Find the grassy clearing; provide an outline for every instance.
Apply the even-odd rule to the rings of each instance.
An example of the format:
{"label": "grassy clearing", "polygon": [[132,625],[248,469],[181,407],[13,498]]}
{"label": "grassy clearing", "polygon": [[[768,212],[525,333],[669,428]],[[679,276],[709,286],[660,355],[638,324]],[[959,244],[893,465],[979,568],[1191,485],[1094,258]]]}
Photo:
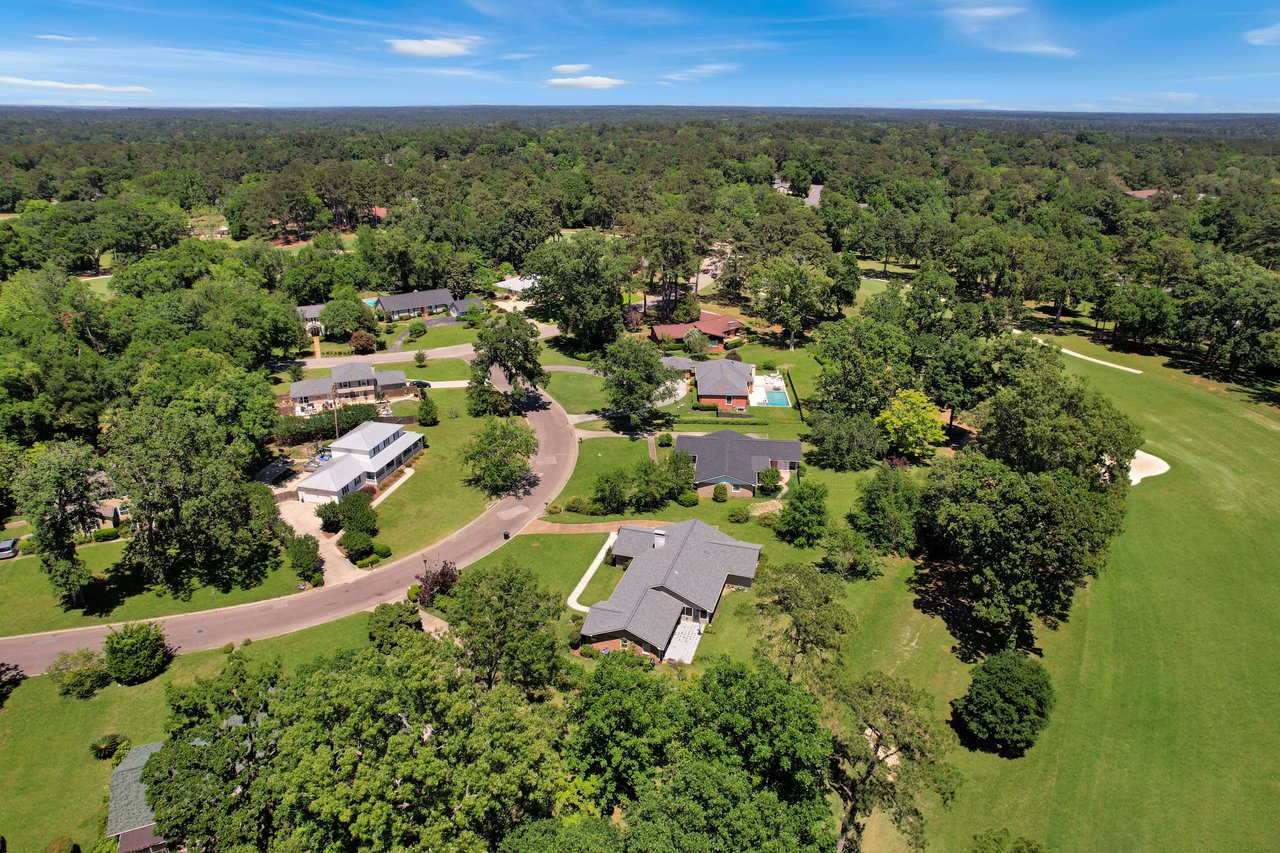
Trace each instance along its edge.
{"label": "grassy clearing", "polygon": [[[394,556],[402,556],[424,547],[465,525],[483,511],[488,502],[480,491],[465,484],[466,472],[460,460],[461,449],[481,422],[466,414],[464,389],[444,389],[430,392],[438,405],[441,416],[439,426],[406,428],[422,432],[429,446],[415,464],[415,473],[377,508],[381,532],[376,538],[390,547]],[[446,414],[455,407],[460,417],[450,419]],[[416,401],[405,401],[411,412],[416,409]]]}
{"label": "grassy clearing", "polygon": [[456,323],[428,328],[426,334],[415,340],[406,339],[401,349],[406,352],[465,344],[473,344],[477,339],[477,331],[462,323]]}
{"label": "grassy clearing", "polygon": [[[631,469],[641,460],[648,458],[647,441],[627,438],[596,438],[580,441],[578,460],[572,475],[560,494],[553,502],[562,505],[568,498],[576,496],[590,496],[595,482],[600,474],[619,468]],[[548,521],[557,521],[562,516],[547,516]]]}
{"label": "grassy clearing", "polygon": [[570,339],[558,336],[544,341],[539,358],[540,363],[544,365],[564,365],[590,367],[591,363],[590,355],[585,355],[578,353]]}
{"label": "grassy clearing", "polygon": [[477,562],[474,566],[497,565],[508,559],[535,572],[541,584],[566,599],[587,569],[607,537],[602,533],[583,534],[523,534],[515,537],[500,548]]}
{"label": "grassy clearing", "polygon": [[82,547],[77,551],[97,580],[88,590],[86,608],[66,608],[52,589],[35,556],[22,557],[0,564],[0,611],[5,613],[0,636],[7,636],[191,612],[273,598],[296,592],[297,578],[285,565],[271,573],[256,587],[223,593],[210,588],[197,589],[188,599],[175,598],[162,589],[122,581],[111,576],[111,567],[118,561],[125,543],[118,541]]}
{"label": "grassy clearing", "polygon": [[430,381],[445,381],[468,380],[471,373],[470,364],[463,359],[438,359],[429,361],[420,369],[411,359],[402,362],[374,365],[375,371],[402,370],[409,380],[418,379]]}
{"label": "grassy clearing", "polygon": [[545,390],[571,414],[584,414],[605,409],[607,404],[603,389],[603,379],[595,375],[561,372],[553,372]]}
{"label": "grassy clearing", "polygon": [[623,568],[604,562],[599,567],[579,598],[579,602],[585,606],[589,606],[607,600],[623,575]]}
{"label": "grassy clearing", "polygon": [[[168,712],[163,693],[167,684],[185,684],[217,673],[226,657],[217,650],[179,656],[162,677],[132,688],[113,685],[87,701],[59,696],[47,676],[27,679],[0,710],[0,784],[6,792],[3,830],[12,851],[39,851],[53,838],[66,835],[86,849],[98,838],[105,815],[105,796],[110,775],[109,763],[93,759],[88,747],[92,740],[104,734],[117,731],[139,744],[162,739]],[[279,657],[289,671],[312,659],[343,649],[355,649],[367,646],[367,614],[361,613],[315,628],[257,642],[244,650],[252,661]]]}

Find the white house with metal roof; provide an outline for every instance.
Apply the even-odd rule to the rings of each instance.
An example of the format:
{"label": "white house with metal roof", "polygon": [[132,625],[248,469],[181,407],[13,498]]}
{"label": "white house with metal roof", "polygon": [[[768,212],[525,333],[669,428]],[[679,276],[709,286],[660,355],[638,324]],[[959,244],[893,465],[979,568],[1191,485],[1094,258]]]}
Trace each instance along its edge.
{"label": "white house with metal roof", "polygon": [[300,501],[318,503],[333,502],[367,484],[378,485],[424,447],[423,437],[419,433],[408,432],[400,425],[369,421],[353,429],[329,446],[330,459],[297,486]]}

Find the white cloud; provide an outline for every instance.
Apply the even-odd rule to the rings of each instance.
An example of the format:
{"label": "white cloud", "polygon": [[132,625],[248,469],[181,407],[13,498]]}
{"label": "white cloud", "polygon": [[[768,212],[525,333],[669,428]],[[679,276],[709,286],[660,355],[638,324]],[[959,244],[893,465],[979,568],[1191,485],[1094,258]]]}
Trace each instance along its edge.
{"label": "white cloud", "polygon": [[437,58],[448,58],[462,56],[471,53],[485,40],[477,36],[464,36],[455,38],[415,39],[386,39],[392,52],[418,57]]}
{"label": "white cloud", "polygon": [[1244,33],[1243,37],[1246,42],[1253,45],[1262,46],[1269,46],[1280,45],[1280,23],[1267,27],[1251,30]]}
{"label": "white cloud", "polygon": [[1010,6],[977,6],[975,7],[954,7],[944,10],[943,14],[949,19],[963,32],[967,34],[974,34],[982,31],[991,23],[1024,13],[1026,7]]}
{"label": "white cloud", "polygon": [[151,89],[140,86],[117,86],[95,83],[70,83],[48,80],[38,80],[12,76],[0,76],[0,85],[8,85],[63,90],[88,91],[122,93],[151,93]]}
{"label": "white cloud", "polygon": [[591,68],[591,64],[560,64],[552,67],[551,71],[562,74],[579,74]]}
{"label": "white cloud", "polygon": [[626,84],[626,80],[601,76],[578,76],[580,77],[556,78],[549,79],[544,82],[548,86],[559,88],[592,89],[607,89]]}
{"label": "white cloud", "polygon": [[664,80],[680,82],[686,82],[701,79],[718,74],[737,70],[740,66],[735,63],[705,63],[690,68],[662,76]]}
{"label": "white cloud", "polygon": [[496,82],[503,81],[503,77],[498,74],[466,68],[422,67],[411,69],[416,72],[444,76],[463,78]]}
{"label": "white cloud", "polygon": [[98,41],[97,37],[75,37],[57,34],[41,34],[34,37],[39,40],[62,42],[71,42],[94,41]]}
{"label": "white cloud", "polygon": [[534,54],[528,53],[508,53],[498,57],[499,60],[510,61],[521,60],[530,58],[534,56]]}
{"label": "white cloud", "polygon": [[1070,58],[1077,55],[1077,50],[1047,42],[1038,42],[1023,44],[1002,44],[992,45],[993,49],[1004,52],[1031,54],[1056,58]]}

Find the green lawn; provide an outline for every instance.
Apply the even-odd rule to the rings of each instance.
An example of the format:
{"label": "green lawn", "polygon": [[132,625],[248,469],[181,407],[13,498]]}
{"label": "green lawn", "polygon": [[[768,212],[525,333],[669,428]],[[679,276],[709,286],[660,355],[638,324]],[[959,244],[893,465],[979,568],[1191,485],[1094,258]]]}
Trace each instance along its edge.
{"label": "green lawn", "polygon": [[190,612],[283,596],[296,592],[297,578],[286,565],[269,574],[258,587],[222,593],[210,588],[197,589],[189,599],[177,599],[158,588],[139,588],[133,584],[112,584],[109,571],[122,552],[125,543],[118,542],[84,546],[77,552],[100,581],[88,589],[88,609],[65,608],[40,569],[37,557],[27,556],[0,563],[0,612],[6,614],[0,628],[0,636],[6,636]]}
{"label": "green lawn", "polygon": [[440,359],[430,360],[420,369],[411,358],[403,362],[374,365],[375,371],[402,370],[409,380],[420,379],[434,382],[441,381],[468,380],[471,374],[470,363],[463,359]]}
{"label": "green lawn", "polygon": [[[88,744],[100,735],[118,731],[138,745],[163,738],[167,708],[164,697],[165,686],[216,674],[226,657],[217,650],[180,656],[163,676],[132,688],[113,685],[87,701],[61,697],[47,677],[28,678],[10,697],[0,712],[0,786],[5,792],[3,833],[13,851],[40,851],[52,839],[66,835],[87,850],[100,835],[110,771],[108,763],[93,759]],[[254,643],[245,650],[253,661],[279,656],[288,670],[333,651],[367,646],[367,614],[359,613],[323,626]]]}
{"label": "green lawn", "polygon": [[[465,525],[484,510],[489,502],[480,491],[463,483],[466,473],[460,459],[461,449],[480,422],[466,414],[465,391],[461,389],[444,389],[430,392],[437,403],[441,417],[439,425],[432,427],[407,427],[423,433],[429,446],[415,464],[415,473],[377,507],[380,531],[376,538],[390,547],[395,558],[427,546]],[[412,414],[418,404],[413,400],[393,405],[393,411]],[[447,413],[453,407],[459,412],[459,418],[448,418]]]}
{"label": "green lawn", "polygon": [[459,323],[439,326],[429,328],[426,334],[415,340],[405,340],[402,349],[406,352],[411,352],[416,350],[437,348],[469,343],[474,343],[477,339],[477,331],[460,322]]}
{"label": "green lawn", "polygon": [[587,569],[606,539],[606,533],[587,534],[524,534],[517,536],[489,555],[476,562],[472,567],[496,565],[508,559],[534,571],[538,576],[541,584],[566,599]]}
{"label": "green lawn", "polygon": [[607,403],[603,390],[603,381],[601,377],[593,375],[563,372],[549,372],[550,380],[544,389],[571,414],[585,414],[606,408]]}
{"label": "green lawn", "polygon": [[579,598],[579,602],[585,606],[590,606],[602,601],[607,600],[623,575],[623,568],[603,561]]}
{"label": "green lawn", "polygon": [[[928,833],[933,850],[964,850],[973,834],[998,826],[1044,841],[1054,851],[1129,850],[1275,850],[1280,794],[1274,774],[1280,739],[1274,720],[1280,709],[1275,673],[1280,671],[1274,555],[1280,550],[1280,412],[1233,388],[1164,368],[1160,358],[1111,353],[1077,336],[1060,342],[1079,352],[1145,370],[1141,377],[1064,356],[1068,370],[1085,376],[1144,428],[1147,450],[1171,463],[1171,472],[1133,487],[1125,532],[1115,541],[1109,568],[1080,594],[1070,622],[1056,631],[1040,630],[1039,641],[1058,694],[1057,706],[1040,743],[1021,759],[1009,760],[963,750],[954,758],[966,781],[951,809],[931,808]],[[861,626],[844,648],[844,665],[852,674],[878,668],[908,678],[934,695],[940,716],[967,685],[967,668],[951,653],[952,641],[941,621],[915,610],[907,583],[911,566],[898,561],[878,580],[848,586],[847,599]],[[758,633],[747,594],[730,596],[698,653],[703,663],[719,652],[746,658]],[[865,846],[869,851],[906,849],[886,820],[872,820]],[[857,474],[849,483],[833,484],[833,510],[857,492]]]}
{"label": "green lawn", "polygon": [[591,363],[590,355],[582,355],[575,350],[571,340],[562,336],[557,336],[544,341],[539,359],[540,363],[544,365],[564,365],[590,367]]}
{"label": "green lawn", "polygon": [[[600,474],[619,468],[631,469],[641,460],[648,458],[647,442],[642,439],[636,440],[620,437],[588,439],[580,442],[577,463],[569,480],[560,494],[553,503],[563,504],[568,498],[576,496],[590,496],[595,482]],[[558,521],[561,516],[547,516],[548,521]]]}

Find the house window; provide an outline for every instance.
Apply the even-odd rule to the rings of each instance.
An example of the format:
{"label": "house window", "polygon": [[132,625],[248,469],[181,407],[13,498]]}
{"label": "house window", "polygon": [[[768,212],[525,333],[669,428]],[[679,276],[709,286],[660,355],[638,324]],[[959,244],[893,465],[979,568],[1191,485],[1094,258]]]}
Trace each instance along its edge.
{"label": "house window", "polygon": [[630,648],[630,641],[626,638],[622,638],[620,641],[620,648],[625,650]]}
{"label": "house window", "polygon": [[726,396],[725,398],[725,402],[731,404],[733,403],[734,398],[731,396]]}

